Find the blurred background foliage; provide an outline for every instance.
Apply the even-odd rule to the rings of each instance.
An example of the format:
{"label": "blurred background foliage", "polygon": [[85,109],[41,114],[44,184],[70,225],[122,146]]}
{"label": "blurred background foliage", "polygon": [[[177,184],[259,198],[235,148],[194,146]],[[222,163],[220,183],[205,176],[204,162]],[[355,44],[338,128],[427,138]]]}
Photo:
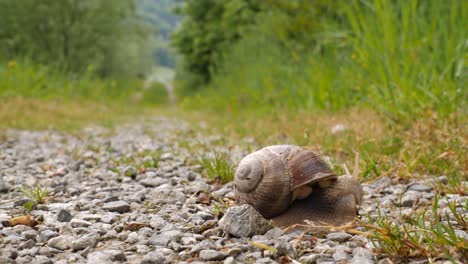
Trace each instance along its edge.
{"label": "blurred background foliage", "polygon": [[101,76],[134,76],[143,75],[151,62],[148,58],[152,51],[146,47],[150,29],[137,17],[134,2],[123,0],[110,1],[102,0],[66,0],[62,1],[50,0],[39,1],[29,0],[16,1],[6,0],[0,0],[0,7],[0,41],[2,56],[8,60],[20,57],[26,57],[38,64],[53,64],[66,71],[80,74],[91,69]]}
{"label": "blurred background foliage", "polygon": [[358,1],[254,0],[187,0],[185,5],[179,11],[184,20],[173,37],[173,43],[183,58],[178,68],[177,87],[185,106],[193,109],[203,104],[214,110],[238,111],[248,108],[270,113],[279,109],[311,109],[340,110],[355,106],[371,107],[393,120],[414,120],[419,115],[428,111],[434,111],[444,115],[466,110],[467,92],[466,86],[468,78],[466,63],[468,44],[468,5],[466,1],[447,1],[439,0],[423,1],[387,0]]}

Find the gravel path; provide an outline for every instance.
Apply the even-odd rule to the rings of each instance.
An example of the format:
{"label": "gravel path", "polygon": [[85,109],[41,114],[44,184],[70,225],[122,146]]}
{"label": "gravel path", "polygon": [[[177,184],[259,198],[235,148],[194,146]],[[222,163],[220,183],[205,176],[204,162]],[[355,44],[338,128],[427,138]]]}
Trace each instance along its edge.
{"label": "gravel path", "polygon": [[[195,154],[187,147],[199,144],[229,153],[235,162],[248,153],[245,146],[220,147],[216,142],[223,139],[218,136],[206,137],[198,133],[186,123],[158,117],[148,121],[129,124],[110,131],[97,127],[85,129],[79,136],[64,135],[49,131],[8,131],[0,141],[0,220],[4,226],[0,225],[0,263],[236,263],[393,263],[374,249],[374,244],[364,236],[339,231],[323,234],[308,233],[303,235],[301,231],[286,232],[277,228],[271,228],[268,222],[256,222],[257,226],[240,225],[236,220],[236,214],[254,214],[247,209],[242,211],[231,210],[231,219],[220,225],[219,220],[233,196],[231,183],[223,186],[208,183],[200,174],[200,165],[189,165]],[[376,214],[377,207],[391,214],[397,206],[405,214],[411,214],[414,205],[424,205],[433,200],[435,194],[431,187],[422,182],[412,182],[406,185],[394,185],[389,178],[385,177],[371,184],[364,184],[365,202],[360,213]],[[50,190],[46,203],[35,206],[29,214],[40,223],[32,228],[24,225],[9,226],[5,223],[13,217],[24,215],[27,198],[19,191],[19,187],[37,185]],[[222,230],[241,230],[249,236],[239,238],[227,234]],[[448,199],[463,204],[467,197],[449,194]],[[458,235],[468,237],[466,231],[458,230]]]}

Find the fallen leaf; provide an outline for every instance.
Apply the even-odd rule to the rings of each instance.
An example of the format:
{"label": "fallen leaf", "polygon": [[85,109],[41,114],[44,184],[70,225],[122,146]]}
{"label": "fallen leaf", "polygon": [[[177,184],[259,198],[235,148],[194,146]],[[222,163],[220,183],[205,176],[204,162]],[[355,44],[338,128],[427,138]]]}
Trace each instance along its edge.
{"label": "fallen leaf", "polygon": [[33,227],[39,224],[39,222],[37,221],[29,215],[25,215],[23,216],[15,217],[7,221],[9,225],[9,226],[24,225],[28,226]]}

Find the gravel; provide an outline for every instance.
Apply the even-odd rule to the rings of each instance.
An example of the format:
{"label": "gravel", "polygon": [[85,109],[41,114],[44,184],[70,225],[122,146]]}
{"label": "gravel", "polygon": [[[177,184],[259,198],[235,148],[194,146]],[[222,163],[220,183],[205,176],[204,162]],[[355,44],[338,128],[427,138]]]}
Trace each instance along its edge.
{"label": "gravel", "polygon": [[[311,232],[305,233],[274,228],[250,206],[232,206],[224,211],[217,200],[206,195],[201,199],[202,193],[233,200],[233,184],[218,185],[210,183],[202,177],[200,166],[191,164],[199,151],[195,146],[204,145],[207,157],[217,152],[228,153],[235,164],[247,153],[247,149],[259,147],[250,139],[240,140],[238,146],[228,148],[219,145],[223,138],[219,136],[205,136],[190,124],[177,120],[158,117],[120,126],[112,130],[90,126],[74,136],[50,131],[8,130],[0,139],[0,257],[0,263],[248,263],[285,263],[289,258],[302,263],[392,263],[385,256],[377,254],[371,242],[364,236],[341,232]],[[377,216],[377,209],[394,216],[400,213],[410,214],[415,207],[426,204],[434,199],[434,189],[426,182],[414,180],[406,184],[396,184],[388,177],[383,177],[374,182],[363,184],[366,195],[359,213]],[[36,185],[50,190],[46,205],[38,205],[28,213],[40,223],[32,228],[22,225],[12,227],[2,224],[10,218],[26,214],[23,204],[29,200],[19,191],[19,187],[32,188]],[[460,204],[467,200],[465,196],[447,195],[448,202],[456,201]],[[461,237],[468,237],[467,232],[460,229],[455,233]],[[447,202],[441,200],[441,210],[447,210]]]}

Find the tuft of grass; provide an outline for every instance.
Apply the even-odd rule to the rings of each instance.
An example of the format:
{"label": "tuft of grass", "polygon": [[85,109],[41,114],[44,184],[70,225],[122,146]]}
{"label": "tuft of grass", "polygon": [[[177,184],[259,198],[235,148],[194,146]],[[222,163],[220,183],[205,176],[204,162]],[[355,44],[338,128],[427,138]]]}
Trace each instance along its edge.
{"label": "tuft of grass", "polygon": [[[38,204],[45,204],[49,195],[49,192],[47,188],[43,188],[39,186],[37,186],[33,188],[21,187],[19,189],[23,194],[26,197],[30,199],[33,203]],[[33,207],[29,204],[24,207],[28,210],[28,207]]]}
{"label": "tuft of grass", "polygon": [[409,216],[402,216],[398,219],[394,219],[390,216],[379,211],[376,217],[367,216],[369,223],[362,222],[362,226],[364,226],[370,230],[370,234],[369,238],[373,241],[375,247],[397,260],[404,261],[410,258],[421,258],[436,259],[443,255],[444,257],[453,261],[456,259],[467,259],[468,255],[468,242],[462,235],[458,234],[456,230],[468,231],[468,217],[465,213],[468,209],[468,201],[467,199],[459,212],[456,202],[447,202],[447,210],[441,210],[440,205],[440,196],[436,196],[432,204],[431,208],[423,208],[416,213]]}
{"label": "tuft of grass", "polygon": [[213,199],[212,203],[213,205],[213,209],[212,211],[215,216],[219,219],[221,219],[224,215],[229,207],[229,206],[221,197],[208,193],[212,198]]}
{"label": "tuft of grass", "polygon": [[225,155],[217,152],[211,157],[204,155],[199,159],[199,163],[204,169],[206,176],[210,179],[218,181],[221,183],[226,183],[234,179],[234,172],[233,165],[228,161],[228,157]]}

